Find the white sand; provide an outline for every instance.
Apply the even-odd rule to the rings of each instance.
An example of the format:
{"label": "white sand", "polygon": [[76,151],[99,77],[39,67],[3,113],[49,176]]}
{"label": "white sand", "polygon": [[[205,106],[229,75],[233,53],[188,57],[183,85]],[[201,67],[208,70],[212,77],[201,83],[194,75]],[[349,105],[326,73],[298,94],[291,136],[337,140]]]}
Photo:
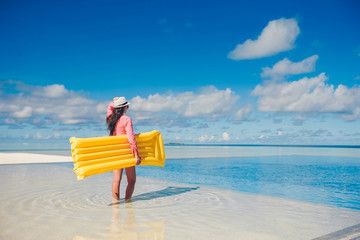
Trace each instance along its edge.
{"label": "white sand", "polygon": [[[360,223],[359,211],[262,195],[243,193],[209,187],[169,182],[139,177],[133,198],[133,202],[125,204],[123,200],[118,204],[111,205],[111,188],[112,174],[108,173],[92,176],[81,181],[76,181],[76,177],[71,168],[61,165],[33,164],[29,165],[0,165],[0,239],[102,239],[165,239],[169,240],[186,239],[206,240],[211,239],[259,239],[263,240],[286,239],[298,240],[315,238]],[[120,191],[123,199],[125,187],[125,179]]]}
{"label": "white sand", "polygon": [[49,155],[32,153],[12,152],[0,152],[0,164],[19,164],[40,163],[46,163],[67,162],[73,162],[73,161],[71,156],[63,156]]}

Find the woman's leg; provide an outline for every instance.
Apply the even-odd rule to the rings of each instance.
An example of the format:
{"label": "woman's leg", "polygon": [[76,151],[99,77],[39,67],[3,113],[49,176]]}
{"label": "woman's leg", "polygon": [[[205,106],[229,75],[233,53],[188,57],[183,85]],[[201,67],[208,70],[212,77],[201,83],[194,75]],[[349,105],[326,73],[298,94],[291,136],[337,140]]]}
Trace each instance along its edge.
{"label": "woman's leg", "polygon": [[114,199],[119,200],[120,200],[120,194],[119,196],[120,186],[121,179],[122,177],[123,169],[113,170],[113,176],[112,191],[112,195]]}
{"label": "woman's leg", "polygon": [[125,168],[125,170],[127,178],[128,183],[125,196],[125,202],[127,202],[131,201],[131,198],[134,191],[136,180],[136,173],[135,166],[131,167]]}

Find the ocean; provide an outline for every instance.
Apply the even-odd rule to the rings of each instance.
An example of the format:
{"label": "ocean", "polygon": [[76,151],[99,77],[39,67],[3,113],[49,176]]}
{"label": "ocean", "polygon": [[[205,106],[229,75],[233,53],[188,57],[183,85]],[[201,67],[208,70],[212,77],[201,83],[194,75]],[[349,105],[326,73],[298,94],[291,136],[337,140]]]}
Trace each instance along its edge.
{"label": "ocean", "polygon": [[331,205],[360,210],[360,158],[350,157],[308,156],[300,156],[296,155],[292,156],[285,155],[283,156],[271,156],[216,158],[172,159],[167,161],[164,169],[152,166],[141,168],[137,168],[137,174],[144,177],[155,178],[163,180],[192,184],[199,186],[209,186],[243,192],[268,195],[273,196],[310,202]]}

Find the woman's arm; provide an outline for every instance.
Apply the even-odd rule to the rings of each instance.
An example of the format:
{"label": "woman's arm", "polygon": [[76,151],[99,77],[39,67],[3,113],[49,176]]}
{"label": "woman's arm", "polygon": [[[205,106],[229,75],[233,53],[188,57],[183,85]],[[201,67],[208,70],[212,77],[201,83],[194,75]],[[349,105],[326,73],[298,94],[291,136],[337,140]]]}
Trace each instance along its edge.
{"label": "woman's arm", "polygon": [[138,165],[140,164],[142,159],[141,158],[138,152],[138,149],[134,134],[131,118],[127,117],[123,117],[123,118],[125,121],[125,129],[130,146],[134,155],[136,159],[136,165]]}

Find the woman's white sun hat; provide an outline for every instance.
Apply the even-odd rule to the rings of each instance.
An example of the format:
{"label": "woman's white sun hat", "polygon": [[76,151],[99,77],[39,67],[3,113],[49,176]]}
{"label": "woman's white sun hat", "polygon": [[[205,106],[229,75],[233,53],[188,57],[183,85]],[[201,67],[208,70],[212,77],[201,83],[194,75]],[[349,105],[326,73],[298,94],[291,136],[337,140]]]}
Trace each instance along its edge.
{"label": "woman's white sun hat", "polygon": [[115,108],[119,108],[124,107],[130,104],[129,101],[128,103],[125,97],[120,97],[114,101],[114,103],[113,107]]}

